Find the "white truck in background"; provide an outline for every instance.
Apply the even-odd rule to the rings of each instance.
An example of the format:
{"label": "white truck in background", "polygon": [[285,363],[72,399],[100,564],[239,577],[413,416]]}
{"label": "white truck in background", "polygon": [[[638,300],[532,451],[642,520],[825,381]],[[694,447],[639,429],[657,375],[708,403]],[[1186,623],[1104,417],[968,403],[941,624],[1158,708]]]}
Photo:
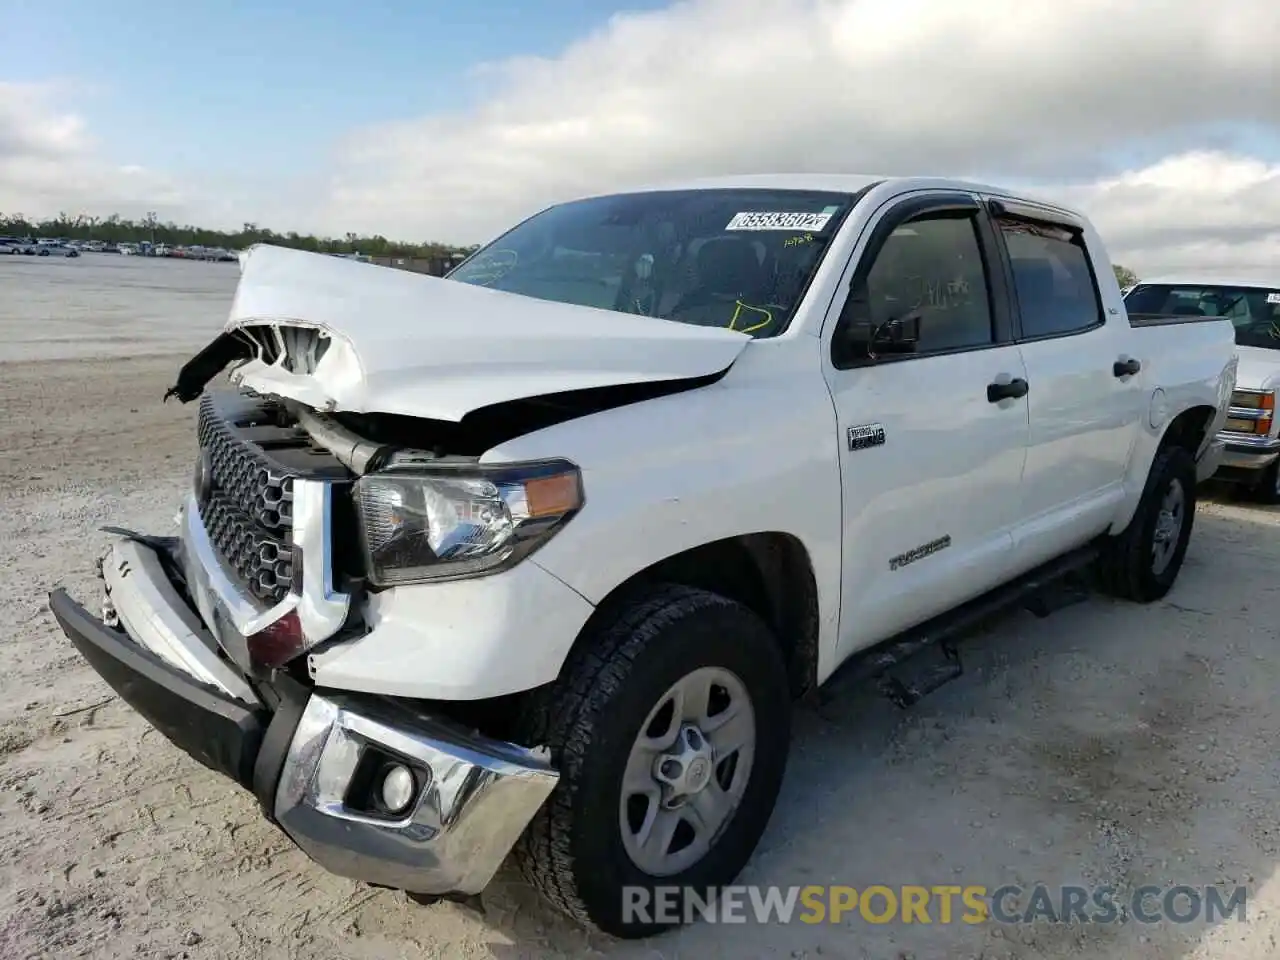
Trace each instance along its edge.
{"label": "white truck in background", "polygon": [[[255,793],[265,814],[325,869],[422,898],[478,895],[508,854],[552,905],[582,923],[623,937],[648,935],[680,921],[645,910],[648,893],[665,885],[706,892],[734,881],[770,820],[787,761],[793,704],[842,677],[874,676],[903,705],[960,671],[954,638],[992,609],[1021,601],[1047,613],[1056,581],[1090,570],[1108,592],[1142,603],[1163,597],[1177,578],[1193,527],[1197,482],[1216,471],[1237,368],[1230,321],[1130,319],[1101,239],[1082,215],[991,187],[937,179],[779,176],[684,184],[562,203],[521,222],[442,279],[264,245],[247,252],[226,330],[182,368],[170,393],[198,404],[199,460],[173,536],[123,532],[104,560],[101,613],[55,589],[49,603],[63,630],[102,677],[176,745]],[[234,390],[207,387],[229,366]]]}
{"label": "white truck in background", "polygon": [[1280,503],[1280,422],[1276,416],[1277,397],[1280,393],[1280,276],[1247,278],[1205,274],[1161,277],[1138,283],[1124,293],[1129,314],[1140,320],[1215,317],[1228,317],[1234,326],[1239,362],[1236,388],[1232,396],[1228,418],[1219,437],[1226,448],[1216,478],[1239,483],[1266,504]]}

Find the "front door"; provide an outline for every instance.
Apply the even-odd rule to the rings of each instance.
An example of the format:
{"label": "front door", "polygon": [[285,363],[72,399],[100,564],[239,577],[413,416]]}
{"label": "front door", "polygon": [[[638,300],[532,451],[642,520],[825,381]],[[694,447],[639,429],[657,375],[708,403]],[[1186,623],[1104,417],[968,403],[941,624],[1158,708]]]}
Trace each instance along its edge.
{"label": "front door", "polygon": [[843,516],[842,594],[839,659],[977,596],[1005,580],[1010,564],[1028,434],[1026,375],[1018,347],[1012,343],[1004,274],[993,269],[995,237],[985,213],[968,194],[918,194],[890,205],[873,226],[832,334],[828,376],[841,433]]}

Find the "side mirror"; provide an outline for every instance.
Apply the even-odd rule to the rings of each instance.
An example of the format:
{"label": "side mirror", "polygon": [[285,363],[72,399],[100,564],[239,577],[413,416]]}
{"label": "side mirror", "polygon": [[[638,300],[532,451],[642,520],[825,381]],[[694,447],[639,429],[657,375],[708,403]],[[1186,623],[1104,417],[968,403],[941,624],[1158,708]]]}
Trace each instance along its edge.
{"label": "side mirror", "polygon": [[875,329],[871,343],[877,353],[907,353],[914,352],[920,338],[920,316],[918,312],[913,311],[903,316],[892,318]]}
{"label": "side mirror", "polygon": [[870,360],[883,355],[896,355],[914,353],[920,338],[920,313],[915,309],[878,323],[873,322],[869,295],[865,282],[853,287],[841,313],[837,327],[838,339],[835,346],[842,361],[852,363]]}

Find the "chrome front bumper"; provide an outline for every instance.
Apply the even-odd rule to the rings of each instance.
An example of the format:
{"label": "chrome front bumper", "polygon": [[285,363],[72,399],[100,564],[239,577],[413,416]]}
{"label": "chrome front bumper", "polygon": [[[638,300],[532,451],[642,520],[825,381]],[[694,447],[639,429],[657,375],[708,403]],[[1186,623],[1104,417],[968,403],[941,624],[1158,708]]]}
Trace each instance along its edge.
{"label": "chrome front bumper", "polygon": [[[177,559],[165,544],[125,539],[115,544],[101,565],[105,586],[104,623],[58,589],[49,604],[65,633],[106,682],[175,744],[207,766],[235,779],[256,794],[265,811],[304,852],[326,869],[346,877],[423,894],[478,894],[487,884],[559,779],[546,753],[483,737],[400,700],[309,689],[290,680],[295,692],[263,682],[234,667],[188,605],[165,569]],[[359,799],[371,793],[368,758],[390,758],[415,770],[417,787],[407,812],[392,819]]]}
{"label": "chrome front bumper", "polygon": [[[311,696],[288,751],[274,803],[277,823],[315,860],[334,874],[413,892],[475,894],[483,890],[558,780],[547,753],[489,741],[415,713],[404,704],[390,701],[359,702],[343,695]],[[370,746],[424,772],[425,785],[407,813],[395,820],[373,819],[344,805],[365,752]]]}
{"label": "chrome front bumper", "polygon": [[1271,465],[1280,455],[1280,438],[1264,437],[1225,431],[1218,435],[1218,440],[1224,444],[1224,452],[1220,466],[1237,470],[1261,470]]}

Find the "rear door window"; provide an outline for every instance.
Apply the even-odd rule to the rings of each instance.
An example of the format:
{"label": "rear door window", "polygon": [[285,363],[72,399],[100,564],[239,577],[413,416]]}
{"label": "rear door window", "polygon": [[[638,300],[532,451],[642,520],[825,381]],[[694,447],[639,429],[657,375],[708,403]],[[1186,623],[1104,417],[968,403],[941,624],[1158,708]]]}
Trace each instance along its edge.
{"label": "rear door window", "polygon": [[999,216],[996,220],[1010,258],[1023,338],[1028,339],[1073,335],[1090,330],[1105,323],[1102,302],[1083,238],[1078,232],[1052,224]]}

